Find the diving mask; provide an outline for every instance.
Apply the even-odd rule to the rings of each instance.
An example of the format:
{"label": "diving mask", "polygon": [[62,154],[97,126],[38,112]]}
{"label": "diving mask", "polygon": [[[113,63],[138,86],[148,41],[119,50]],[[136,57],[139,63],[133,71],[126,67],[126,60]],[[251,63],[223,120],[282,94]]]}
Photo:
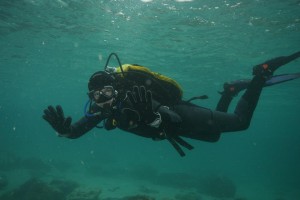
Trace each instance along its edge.
{"label": "diving mask", "polygon": [[110,100],[115,96],[116,92],[112,86],[104,86],[104,88],[97,90],[93,90],[88,93],[89,97],[97,103],[102,103]]}

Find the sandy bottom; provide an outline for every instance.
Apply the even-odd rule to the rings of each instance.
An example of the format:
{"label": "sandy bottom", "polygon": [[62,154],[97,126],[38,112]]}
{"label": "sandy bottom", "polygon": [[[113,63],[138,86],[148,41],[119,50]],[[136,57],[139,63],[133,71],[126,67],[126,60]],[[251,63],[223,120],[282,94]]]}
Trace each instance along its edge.
{"label": "sandy bottom", "polygon": [[[136,180],[129,177],[106,177],[94,176],[76,171],[68,171],[70,172],[42,174],[44,175],[37,178],[47,182],[53,180],[73,181],[78,183],[81,191],[97,191],[101,190],[101,193],[99,197],[100,200],[104,200],[108,199],[115,200],[130,196],[143,195],[150,197],[157,200],[295,200],[300,198],[300,189],[292,188],[290,190],[277,188],[273,189],[269,186],[258,183],[249,184],[244,182],[245,183],[236,184],[237,189],[235,197],[225,198],[211,196],[202,193],[193,188],[182,188],[160,185],[155,184],[145,180]],[[11,191],[19,187],[35,175],[25,170],[15,170],[7,172],[3,172],[10,182],[4,189],[0,190],[0,194]]]}

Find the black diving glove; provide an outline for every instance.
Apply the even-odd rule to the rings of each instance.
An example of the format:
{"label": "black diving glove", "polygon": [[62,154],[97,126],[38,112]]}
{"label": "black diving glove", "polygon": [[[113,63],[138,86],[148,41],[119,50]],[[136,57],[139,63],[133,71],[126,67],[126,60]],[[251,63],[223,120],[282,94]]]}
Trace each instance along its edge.
{"label": "black diving glove", "polygon": [[71,126],[72,118],[70,117],[65,118],[64,115],[62,108],[59,104],[57,107],[56,105],[56,109],[52,106],[48,106],[48,108],[44,110],[44,115],[42,116],[44,120],[46,120],[53,128],[58,134],[59,136],[68,137],[71,131]]}
{"label": "black diving glove", "polygon": [[161,122],[161,117],[159,113],[155,113],[153,110],[152,101],[152,92],[149,90],[146,91],[146,88],[143,86],[137,87],[139,86],[134,86],[132,91],[128,91],[127,94],[128,98],[132,105],[134,111],[135,109],[139,115],[139,117],[138,121],[141,121],[149,125],[154,127],[158,127]]}

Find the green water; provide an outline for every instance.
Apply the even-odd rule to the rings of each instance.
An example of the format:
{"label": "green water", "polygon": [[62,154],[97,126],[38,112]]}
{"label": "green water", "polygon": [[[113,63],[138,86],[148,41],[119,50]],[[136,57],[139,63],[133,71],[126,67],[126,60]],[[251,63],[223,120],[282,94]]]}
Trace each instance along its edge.
{"label": "green water", "polygon": [[[246,131],[224,134],[220,141],[212,144],[194,140],[187,140],[196,148],[184,158],[179,157],[176,152],[166,141],[156,142],[129,134],[118,130],[110,131],[95,129],[78,140],[70,140],[58,137],[50,127],[41,117],[44,109],[49,105],[62,105],[66,115],[70,115],[76,122],[83,114],[83,108],[87,98],[87,82],[91,74],[102,69],[110,52],[116,52],[123,63],[137,63],[175,79],[183,86],[185,99],[198,95],[207,94],[210,98],[196,103],[214,109],[220,96],[217,92],[221,90],[224,82],[241,78],[251,78],[252,66],[274,57],[293,53],[299,51],[300,39],[300,0],[241,0],[237,1],[201,0],[187,1],[161,0],[146,1],[132,0],[84,0],[0,0],[0,175],[5,174],[10,183],[1,192],[9,191],[23,183],[32,176],[42,179],[49,179],[53,177],[73,180],[82,184],[102,188],[102,198],[126,196],[145,193],[158,199],[179,199],[178,194],[194,193],[200,199],[219,199],[200,192],[197,184],[201,179],[196,177],[217,176],[226,176],[236,184],[236,198],[263,200],[274,200],[278,199],[291,200],[300,198],[300,128],[299,124],[300,100],[300,79],[269,88],[264,89],[250,128]],[[34,158],[53,168],[50,170],[34,169],[34,164],[26,167],[14,166],[15,160]],[[278,69],[277,74],[299,72],[300,59]],[[236,103],[236,99],[232,105],[231,112]],[[11,166],[7,170],[4,166]]]}

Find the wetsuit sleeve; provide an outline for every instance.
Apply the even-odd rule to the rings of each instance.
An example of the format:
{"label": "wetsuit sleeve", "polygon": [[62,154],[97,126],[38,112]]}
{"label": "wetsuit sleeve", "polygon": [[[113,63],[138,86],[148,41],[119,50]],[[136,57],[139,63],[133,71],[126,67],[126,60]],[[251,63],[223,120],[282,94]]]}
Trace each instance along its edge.
{"label": "wetsuit sleeve", "polygon": [[95,127],[103,120],[102,118],[98,116],[92,117],[86,117],[84,116],[78,121],[71,125],[71,131],[69,135],[66,137],[73,139],[79,138],[79,137],[83,135]]}
{"label": "wetsuit sleeve", "polygon": [[[95,127],[103,120],[104,120],[104,117],[100,115],[97,115],[89,117],[85,116],[83,117],[79,120],[73,124],[72,124],[70,129],[71,131],[66,137],[68,138],[75,139],[80,137]],[[94,104],[93,104],[89,112],[89,114],[96,113],[100,112],[99,107]]]}

